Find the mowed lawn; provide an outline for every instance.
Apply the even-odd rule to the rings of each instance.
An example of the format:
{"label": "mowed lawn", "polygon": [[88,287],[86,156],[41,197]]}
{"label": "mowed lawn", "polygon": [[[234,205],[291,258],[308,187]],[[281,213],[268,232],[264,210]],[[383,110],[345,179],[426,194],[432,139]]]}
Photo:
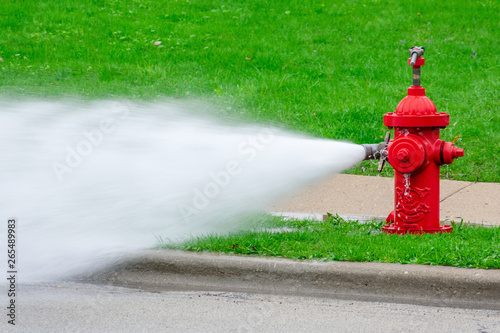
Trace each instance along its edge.
{"label": "mowed lawn", "polygon": [[296,220],[288,221],[282,218],[262,215],[259,222],[261,227],[228,234],[212,234],[193,237],[180,243],[160,243],[159,248],[170,248],[194,251],[208,251],[237,254],[279,257],[298,259],[329,261],[347,261],[437,265],[473,268],[500,269],[500,227],[487,227],[462,224],[453,224],[453,233],[445,234],[401,235],[386,235],[381,233],[382,222],[359,223],[355,221],[346,221],[337,216],[332,216],[323,222],[304,220]]}
{"label": "mowed lawn", "polygon": [[[278,123],[288,128],[315,136],[364,143],[381,142],[386,130],[382,123],[382,114],[393,111],[411,83],[411,69],[407,66],[408,48],[422,44],[426,49],[422,83],[439,110],[451,114],[451,125],[442,132],[442,137],[465,149],[465,157],[442,169],[442,178],[471,181],[500,182],[500,118],[498,106],[499,76],[499,1],[493,1],[319,1],[190,1],[142,0],[118,1],[76,0],[26,1],[4,0],[0,8],[0,93],[5,101],[13,98],[73,96],[80,98],[122,98],[152,100],[160,98],[195,99],[215,104],[223,113],[261,122]],[[376,167],[367,162],[348,172],[376,174]],[[391,168],[385,168],[385,175],[391,175]]]}

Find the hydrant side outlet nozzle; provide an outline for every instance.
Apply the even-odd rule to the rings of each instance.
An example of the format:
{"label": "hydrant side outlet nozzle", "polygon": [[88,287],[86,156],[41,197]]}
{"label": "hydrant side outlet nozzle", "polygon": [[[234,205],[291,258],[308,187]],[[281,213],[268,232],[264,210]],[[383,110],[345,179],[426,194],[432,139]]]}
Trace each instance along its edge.
{"label": "hydrant side outlet nozzle", "polygon": [[436,107],[432,101],[425,96],[425,90],[420,84],[420,72],[421,66],[425,65],[423,47],[412,47],[409,51],[410,55],[409,64],[413,69],[413,84],[408,90],[408,95],[398,104],[396,111],[384,114],[384,125],[390,129],[394,128],[394,139],[387,144],[385,156],[395,171],[395,204],[394,209],[387,218],[387,224],[382,229],[383,233],[396,234],[408,234],[435,233],[452,232],[452,227],[448,225],[440,226],[439,210],[440,200],[439,194],[440,170],[440,165],[451,164],[456,158],[464,156],[464,150],[453,146],[452,142],[445,142],[439,138],[441,128],[445,128],[449,123],[449,115],[443,112],[438,113]]}
{"label": "hydrant side outlet nozzle", "polygon": [[379,160],[378,169],[379,173],[381,173],[383,169],[385,163],[387,159],[387,149],[390,139],[390,132],[387,132],[384,141],[380,143],[376,144],[362,144],[365,150],[365,156],[364,160],[368,160],[377,159]]}

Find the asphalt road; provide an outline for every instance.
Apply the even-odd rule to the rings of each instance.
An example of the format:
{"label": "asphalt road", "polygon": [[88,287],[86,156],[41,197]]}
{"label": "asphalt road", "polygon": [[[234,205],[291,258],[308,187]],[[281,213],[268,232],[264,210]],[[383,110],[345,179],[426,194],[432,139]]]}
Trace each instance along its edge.
{"label": "asphalt road", "polygon": [[[8,324],[4,313],[0,327],[0,332],[190,332],[500,332],[500,311],[465,309],[398,304],[272,295],[262,295],[226,292],[149,292],[119,287],[70,282],[61,282],[49,284],[20,285],[17,301],[15,328]],[[5,313],[6,296],[2,295],[2,308]]]}

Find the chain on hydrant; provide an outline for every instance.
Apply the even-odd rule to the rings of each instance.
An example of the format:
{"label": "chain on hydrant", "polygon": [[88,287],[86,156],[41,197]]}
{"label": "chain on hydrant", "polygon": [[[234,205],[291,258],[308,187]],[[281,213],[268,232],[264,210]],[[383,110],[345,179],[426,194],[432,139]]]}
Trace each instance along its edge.
{"label": "chain on hydrant", "polygon": [[[441,226],[439,217],[440,205],[439,189],[440,181],[440,165],[451,164],[455,158],[464,156],[464,150],[454,147],[453,144],[439,139],[440,129],[445,128],[449,123],[449,115],[443,112],[438,113],[433,102],[425,96],[425,90],[421,85],[421,67],[425,64],[423,47],[412,47],[410,51],[409,65],[413,67],[413,84],[408,90],[408,94],[398,105],[395,112],[384,114],[384,125],[390,129],[394,128],[394,139],[389,141],[389,137],[382,143],[378,145],[365,145],[368,159],[380,159],[379,168],[380,172],[386,158],[395,171],[395,209],[390,213],[386,224],[382,229],[383,233],[398,234],[414,233],[412,234],[452,232],[452,227],[448,225]],[[377,150],[379,154],[371,153],[370,149]]]}

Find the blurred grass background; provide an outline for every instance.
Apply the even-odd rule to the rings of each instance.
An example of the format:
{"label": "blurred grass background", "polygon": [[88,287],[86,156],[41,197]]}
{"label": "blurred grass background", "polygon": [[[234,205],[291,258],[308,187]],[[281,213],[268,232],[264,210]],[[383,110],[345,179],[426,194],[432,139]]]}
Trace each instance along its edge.
{"label": "blurred grass background", "polygon": [[[290,129],[320,137],[363,143],[380,142],[387,130],[382,124],[382,114],[395,110],[411,82],[411,69],[407,64],[408,48],[422,44],[426,49],[422,83],[438,110],[451,114],[451,124],[442,133],[442,138],[449,141],[456,139],[456,145],[466,149],[465,157],[442,169],[442,178],[471,181],[500,182],[500,118],[498,106],[499,74],[499,1],[434,1],[418,2],[389,0],[355,1],[212,1],[208,0],[160,1],[137,0],[119,1],[79,0],[25,1],[5,0],[0,7],[0,96],[7,98],[76,96],[80,98],[122,98],[152,100],[160,98],[200,99],[220,106],[223,113],[263,122],[279,123]],[[347,172],[359,174],[376,174],[376,167],[368,161]],[[392,168],[385,168],[384,175],[391,175]]]}

